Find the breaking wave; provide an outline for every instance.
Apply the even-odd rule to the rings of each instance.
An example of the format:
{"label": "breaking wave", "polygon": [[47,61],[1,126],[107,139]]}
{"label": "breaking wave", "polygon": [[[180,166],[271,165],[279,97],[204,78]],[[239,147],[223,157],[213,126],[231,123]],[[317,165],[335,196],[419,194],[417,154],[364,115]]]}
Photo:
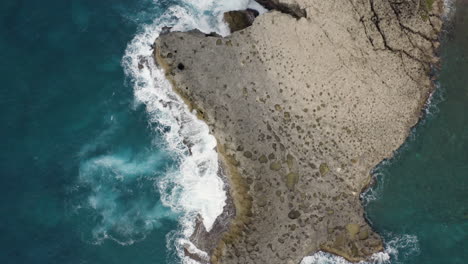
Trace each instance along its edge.
{"label": "breaking wave", "polygon": [[194,246],[188,239],[193,232],[197,215],[201,215],[205,229],[210,230],[217,216],[221,214],[226,200],[226,196],[224,183],[218,176],[218,159],[216,149],[216,140],[209,132],[208,126],[196,117],[196,113],[191,112],[178,95],[173,91],[162,70],[155,65],[152,56],[153,51],[151,47],[163,28],[170,27],[172,31],[185,31],[196,29],[206,33],[215,32],[224,36],[229,34],[229,29],[222,20],[222,14],[227,11],[248,8],[258,8],[258,4],[254,3],[249,0],[233,1],[197,0],[193,1],[182,1],[178,4],[170,7],[163,15],[157,18],[150,24],[142,26],[133,40],[128,45],[122,63],[125,72],[134,88],[135,104],[144,104],[149,118],[149,122],[153,129],[163,136],[165,141],[164,148],[175,156],[178,166],[166,173],[157,183],[163,205],[180,214],[179,222],[181,226],[181,231],[168,236],[169,244],[176,246],[179,257],[187,263],[192,261],[184,256],[183,247],[190,247],[192,251]]}

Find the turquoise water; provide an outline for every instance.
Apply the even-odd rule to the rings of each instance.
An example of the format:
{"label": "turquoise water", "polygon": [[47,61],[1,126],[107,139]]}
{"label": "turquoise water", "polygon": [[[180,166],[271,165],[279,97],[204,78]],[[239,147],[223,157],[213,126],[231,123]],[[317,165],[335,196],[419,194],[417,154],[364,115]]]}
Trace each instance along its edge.
{"label": "turquoise water", "polygon": [[[208,32],[212,30],[222,33],[222,28],[218,28],[217,14],[234,5],[219,5],[217,1],[151,0],[126,1],[122,0],[73,0],[69,1],[3,0],[0,4],[0,48],[2,57],[0,68],[3,84],[0,94],[2,128],[0,134],[3,138],[0,165],[2,179],[0,207],[0,263],[180,263],[181,248],[188,245],[184,239],[189,235],[196,215],[201,214],[208,227],[223,208],[225,197],[222,181],[217,177],[217,162],[214,137],[208,135],[208,127],[189,113],[188,109],[173,93],[160,71],[151,64],[151,45],[163,26],[174,26],[181,31],[198,27]],[[187,146],[194,144],[190,151]]]}
{"label": "turquoise water", "polygon": [[441,50],[442,66],[439,73],[439,88],[433,97],[432,103],[424,120],[415,128],[411,137],[398,152],[395,158],[379,166],[376,170],[378,182],[365,198],[378,197],[367,204],[366,209],[368,217],[375,229],[381,233],[387,242],[399,240],[399,252],[393,255],[392,263],[430,264],[434,263],[468,263],[468,257],[468,1],[458,1],[453,24],[444,38]]}
{"label": "turquoise water", "polygon": [[[0,189],[0,263],[180,263],[175,246],[193,212],[213,217],[219,209],[219,182],[209,176],[216,173],[212,139],[204,136],[206,128],[186,115],[186,110],[168,92],[159,72],[152,66],[144,63],[144,56],[151,52],[150,45],[163,25],[171,25],[184,30],[195,27],[221,32],[214,15],[235,6],[245,6],[247,1],[233,1],[121,0],[2,0],[0,4],[0,70],[3,83],[0,90],[2,151],[0,155],[1,184]],[[465,114],[468,107],[468,64],[467,7],[460,4],[456,25],[442,49],[443,63],[440,80],[441,90],[434,96],[435,106],[394,160],[379,167],[378,185],[368,194],[378,197],[367,205],[368,216],[373,225],[398,252],[392,254],[392,263],[465,263],[467,243],[467,226],[468,118]],[[184,140],[195,142],[200,148],[191,149],[200,159],[187,159],[187,149],[180,143]],[[206,182],[197,182],[198,176],[205,176]],[[144,66],[141,70],[136,60],[140,60]],[[175,120],[181,124],[170,124]]]}
{"label": "turquoise water", "polygon": [[[148,126],[148,117],[142,105],[135,105],[132,87],[127,85],[121,62],[126,46],[135,34],[140,23],[150,22],[153,17],[164,12],[172,1],[129,1],[91,0],[69,1],[2,0],[0,4],[0,37],[2,89],[0,90],[2,151],[0,155],[1,184],[0,216],[0,263],[165,263],[176,258],[166,247],[166,235],[177,228],[177,215],[161,204],[159,191],[154,185],[155,180],[176,164],[176,160],[158,146],[163,137]],[[146,236],[144,242],[123,246],[104,236],[112,237],[122,243],[130,243]],[[93,209],[91,199],[97,201]]]}

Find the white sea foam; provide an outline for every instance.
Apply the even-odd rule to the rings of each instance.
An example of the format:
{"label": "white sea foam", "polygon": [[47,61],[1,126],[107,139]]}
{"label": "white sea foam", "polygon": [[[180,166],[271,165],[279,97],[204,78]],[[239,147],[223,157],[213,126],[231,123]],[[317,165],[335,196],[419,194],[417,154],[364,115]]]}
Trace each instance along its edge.
{"label": "white sea foam", "polygon": [[[154,229],[161,225],[161,220],[176,216],[156,200],[154,191],[147,187],[139,188],[139,184],[150,184],[153,180],[151,171],[160,166],[165,157],[158,152],[150,152],[136,153],[126,150],[94,156],[90,158],[85,158],[80,165],[78,181],[78,185],[72,190],[78,193],[80,188],[86,188],[88,191],[85,199],[79,199],[79,204],[74,206],[75,210],[91,210],[93,219],[91,237],[85,237],[90,243],[99,244],[109,238],[122,245],[129,245],[142,240]],[[86,145],[80,154],[84,157],[93,151],[94,147]],[[139,196],[131,195],[135,192],[139,192]]]}
{"label": "white sea foam", "polygon": [[229,35],[229,29],[222,21],[222,15],[225,11],[245,9],[248,5],[262,12],[266,11],[247,0],[233,1],[195,0],[186,1],[179,5],[171,7],[163,16],[156,19],[152,24],[143,26],[135,37],[128,45],[122,63],[126,74],[132,82],[136,103],[143,103],[146,107],[150,123],[155,130],[159,130],[165,139],[167,151],[172,152],[178,161],[179,166],[165,175],[157,184],[160,190],[162,203],[183,215],[180,221],[182,227],[182,231],[168,237],[169,241],[174,242],[178,250],[178,255],[187,263],[192,261],[183,256],[183,247],[187,247],[193,252],[198,251],[188,239],[193,232],[196,215],[201,215],[206,229],[210,230],[217,216],[222,213],[226,198],[223,181],[218,177],[218,158],[215,150],[216,140],[209,132],[209,127],[195,116],[173,90],[163,73],[153,62],[151,46],[164,27],[172,27],[172,31],[185,31],[193,29],[198,29],[206,33],[215,32],[221,35]]}
{"label": "white sea foam", "polygon": [[445,20],[450,20],[453,16],[455,12],[455,4],[457,0],[444,0],[444,13],[443,15]]}
{"label": "white sea foam", "polygon": [[[385,251],[373,254],[368,261],[364,261],[358,262],[361,264],[388,264],[392,263],[395,264],[399,263],[400,252],[404,249],[406,255],[414,255],[419,254],[419,243],[417,237],[412,235],[402,235],[398,236],[390,236],[394,238],[386,243]],[[341,257],[324,252],[319,251],[311,256],[305,257],[301,262],[301,264],[352,264]]]}
{"label": "white sea foam", "polygon": [[379,179],[377,184],[373,184],[372,188],[367,188],[365,191],[360,194],[360,198],[362,202],[363,206],[365,206],[371,202],[376,200],[380,198],[385,184],[385,174],[383,173],[378,172],[374,172],[372,176],[373,177],[372,181],[377,181],[377,179]]}
{"label": "white sea foam", "polygon": [[259,14],[262,14],[268,11],[268,10],[256,2],[254,1],[250,1],[247,7],[251,9],[255,10],[259,12]]}

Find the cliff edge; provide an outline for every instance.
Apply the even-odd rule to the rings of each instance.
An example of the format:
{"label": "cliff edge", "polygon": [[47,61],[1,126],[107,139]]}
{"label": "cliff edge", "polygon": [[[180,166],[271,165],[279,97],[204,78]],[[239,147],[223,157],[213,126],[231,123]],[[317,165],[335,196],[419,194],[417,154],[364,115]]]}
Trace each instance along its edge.
{"label": "cliff edge", "polygon": [[351,261],[360,261],[383,249],[381,239],[366,222],[359,194],[368,186],[371,179],[370,171],[384,159],[389,158],[408,136],[411,127],[417,123],[421,110],[433,88],[430,77],[431,65],[437,63],[436,53],[442,20],[440,16],[443,4],[441,0],[270,0],[259,1],[271,11],[257,17],[251,26],[237,31],[225,38],[194,32],[173,32],[160,36],[155,43],[155,60],[164,70],[175,89],[209,126],[218,141],[218,150],[229,177],[231,195],[236,215],[226,232],[210,238],[213,246],[201,246],[203,238],[198,237],[199,246],[211,253],[210,263],[299,263],[303,257],[322,250],[340,255]]}

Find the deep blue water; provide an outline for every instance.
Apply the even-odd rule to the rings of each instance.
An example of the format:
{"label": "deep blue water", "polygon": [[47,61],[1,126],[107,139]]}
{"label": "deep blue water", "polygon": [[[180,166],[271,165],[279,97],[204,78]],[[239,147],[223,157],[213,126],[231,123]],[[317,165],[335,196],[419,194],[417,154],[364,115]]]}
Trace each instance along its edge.
{"label": "deep blue water", "polygon": [[443,38],[442,45],[440,50],[441,66],[437,74],[439,87],[433,97],[432,103],[428,108],[429,112],[413,131],[412,135],[396,154],[395,158],[383,164],[376,169],[377,183],[369,193],[378,197],[366,206],[367,215],[374,228],[383,235],[386,242],[394,241],[392,246],[400,248],[398,254],[393,254],[392,263],[425,264],[457,264],[468,263],[468,2],[461,0],[456,3],[455,15]]}
{"label": "deep blue water", "polygon": [[[156,182],[169,170],[177,166],[177,157],[163,149],[163,137],[148,122],[149,118],[144,106],[135,103],[133,88],[121,65],[126,47],[138,31],[140,25],[149,23],[179,1],[173,0],[67,0],[2,0],[0,4],[0,72],[2,79],[0,94],[1,147],[0,162],[0,263],[178,263],[173,249],[168,249],[166,238],[179,229],[178,215],[162,205]],[[458,24],[443,46],[442,53],[444,60],[440,78],[441,87],[436,112],[415,130],[414,139],[408,141],[393,161],[379,167],[379,181],[375,189],[378,199],[367,204],[368,218],[387,241],[406,235],[416,236],[418,250],[414,250],[414,243],[400,249],[399,258],[391,263],[464,263],[467,258],[467,229],[468,121],[467,117],[468,21],[459,17]],[[458,12],[468,18],[466,5],[460,7]]]}
{"label": "deep blue water", "polygon": [[[2,87],[0,91],[1,146],[0,163],[1,178],[0,193],[0,263],[164,263],[174,257],[166,251],[166,234],[177,228],[176,218],[168,209],[162,207],[153,181],[173,165],[174,160],[157,146],[161,137],[148,126],[148,119],[142,106],[135,106],[132,86],[126,84],[121,62],[126,46],[136,33],[138,24],[149,22],[171,5],[171,1],[159,1],[156,5],[152,1],[96,0],[65,1],[61,0],[2,0],[0,4],[0,73],[2,77]],[[109,239],[100,241],[105,232],[124,243],[147,236],[144,242],[123,246]],[[96,209],[90,207],[89,199],[98,199]],[[143,224],[148,219],[152,221],[150,226]]]}

